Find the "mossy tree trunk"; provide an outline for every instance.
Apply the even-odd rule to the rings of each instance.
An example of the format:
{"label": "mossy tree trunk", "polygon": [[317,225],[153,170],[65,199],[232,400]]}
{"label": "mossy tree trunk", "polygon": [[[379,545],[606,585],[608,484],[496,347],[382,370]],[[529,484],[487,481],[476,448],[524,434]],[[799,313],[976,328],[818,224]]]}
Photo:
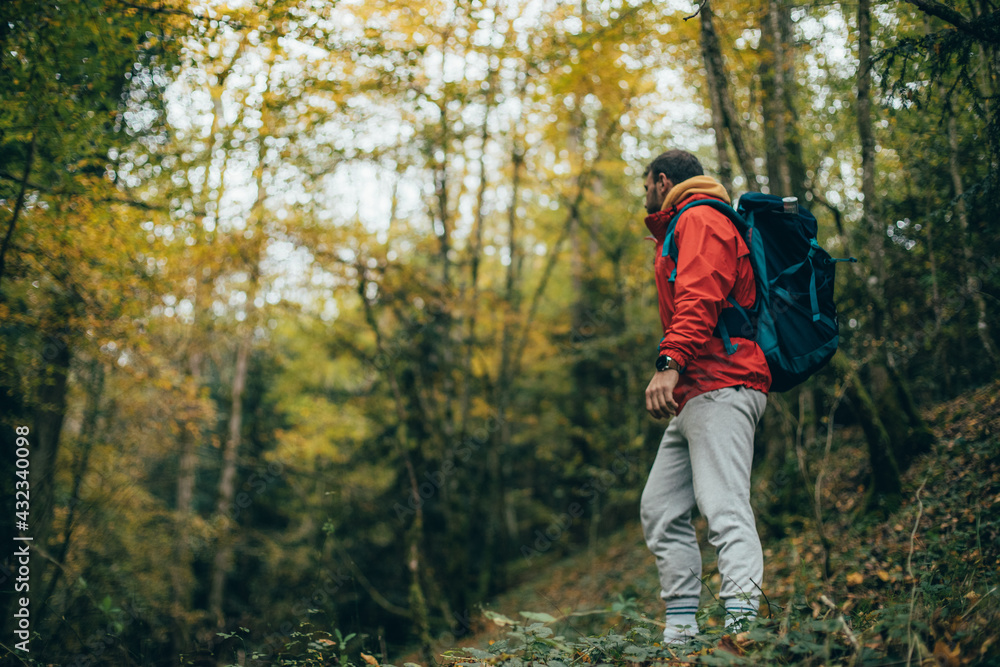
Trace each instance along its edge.
{"label": "mossy tree trunk", "polygon": [[839,375],[848,382],[846,395],[864,432],[868,447],[871,471],[864,508],[869,511],[881,511],[887,514],[898,507],[901,501],[901,487],[900,472],[889,433],[880,417],[880,408],[867,390],[858,374],[853,372],[845,355],[839,354],[834,357],[833,362]]}

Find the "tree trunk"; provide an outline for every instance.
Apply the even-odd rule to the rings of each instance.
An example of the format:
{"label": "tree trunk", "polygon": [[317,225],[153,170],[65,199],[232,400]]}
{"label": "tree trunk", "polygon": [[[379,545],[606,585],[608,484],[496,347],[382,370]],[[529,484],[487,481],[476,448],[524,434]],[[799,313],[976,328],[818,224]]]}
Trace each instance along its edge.
{"label": "tree trunk", "polygon": [[249,272],[245,318],[246,331],[238,337],[231,392],[231,411],[218,488],[216,515],[218,523],[218,541],[213,562],[208,601],[208,613],[220,628],[225,625],[224,606],[225,581],[231,569],[234,546],[231,513],[236,490],[236,477],[243,422],[243,399],[254,330],[254,303],[259,282],[265,233],[263,221],[265,203],[268,195],[264,179],[267,150],[264,139],[271,130],[270,112],[266,103],[273,61],[267,63],[266,75],[260,111],[261,119],[257,158],[253,174],[256,187],[256,197],[249,213],[247,227],[254,232],[245,251],[240,253],[246,257],[244,268]]}
{"label": "tree trunk", "polygon": [[[414,445],[410,442],[406,404],[394,366],[390,364],[387,374],[397,421],[396,438],[398,453],[405,467],[414,514],[413,522],[406,532],[406,552],[402,555],[412,578],[408,594],[409,604],[408,615],[412,620],[420,645],[421,654],[428,665],[436,664],[432,648],[428,610],[423,580],[424,504],[419,491],[419,484],[411,454]],[[358,276],[357,291],[363,307],[366,321],[375,337],[376,347],[380,354],[385,354],[386,350],[381,330],[371,304],[365,294],[365,266],[360,261],[357,266]]]}
{"label": "tree trunk", "polygon": [[[980,68],[981,89],[979,93],[985,113],[987,128],[986,134],[991,150],[991,160],[990,169],[994,188],[1000,179],[1000,129],[1000,119],[998,115],[997,94],[1000,75],[1000,53],[994,27],[993,38],[980,39],[977,45],[983,67]],[[969,2],[975,22],[980,22],[996,10],[988,0],[978,2]]]}
{"label": "tree trunk", "polygon": [[797,95],[793,50],[794,40],[790,5],[773,0],[766,3],[761,21],[761,35],[760,46],[761,60],[760,75],[767,169],[770,193],[780,196],[795,196],[804,202],[806,193],[806,174],[795,102]]}
{"label": "tree trunk", "polygon": [[449,117],[447,111],[447,99],[439,104],[440,124],[441,137],[439,146],[442,154],[440,159],[435,158],[434,173],[437,208],[436,215],[439,228],[435,230],[439,241],[439,252],[442,274],[442,284],[448,286],[450,282],[450,252],[451,248],[450,221],[448,198],[447,160],[449,144]]}
{"label": "tree trunk", "polygon": [[732,170],[732,164],[730,159],[726,137],[726,123],[723,109],[721,88],[726,85],[726,81],[720,81],[717,77],[716,69],[709,66],[710,54],[706,46],[713,35],[711,17],[704,7],[700,18],[702,30],[701,48],[704,62],[709,102],[712,118],[719,168],[718,167],[719,180],[729,194],[733,195]]}
{"label": "tree trunk", "polygon": [[[948,345],[941,344],[940,337],[943,327],[943,306],[940,292],[936,254],[934,244],[933,215],[928,215],[924,223],[930,272],[931,286],[931,302],[934,315],[933,330],[924,348],[934,350],[935,363],[940,370],[942,379],[944,383],[945,394],[949,394],[951,385],[951,373],[947,356]],[[926,210],[933,210],[929,205]]]}
{"label": "tree trunk", "polygon": [[[56,469],[62,427],[67,409],[68,379],[72,356],[68,329],[62,324],[69,320],[70,310],[61,297],[57,296],[51,318],[61,323],[54,332],[48,335],[42,351],[43,363],[33,413],[33,427],[28,435],[30,446],[31,506],[26,528],[23,533],[32,537],[35,545],[52,551],[55,545],[49,543],[56,505]],[[33,562],[32,581],[44,581],[50,567],[48,561],[37,557]],[[0,597],[0,608],[9,609],[16,598],[12,595]],[[8,630],[12,627],[9,612],[0,621],[0,626]],[[13,532],[16,527],[12,516],[10,525]]]}
{"label": "tree trunk", "polygon": [[788,166],[790,194],[805,202],[806,197],[808,176],[803,153],[802,135],[796,101],[800,96],[795,67],[794,48],[795,44],[794,27],[791,17],[792,6],[785,3],[775,2],[778,32],[782,45],[782,57],[779,68],[782,75],[782,107],[784,123],[785,157]]}
{"label": "tree trunk", "polygon": [[[19,190],[7,229],[0,246],[0,281],[5,273],[5,261],[7,252],[9,248],[18,219],[23,208],[27,190],[29,178],[33,163],[38,134],[37,128],[33,133],[29,144]],[[3,298],[0,291],[0,302]]]}
{"label": "tree trunk", "polygon": [[761,76],[762,104],[764,120],[766,158],[770,194],[784,197],[792,195],[791,174],[786,152],[786,116],[784,108],[785,94],[785,46],[780,23],[782,10],[774,0],[768,1],[761,22]]}
{"label": "tree trunk", "polygon": [[67,515],[63,523],[61,539],[55,558],[55,566],[47,584],[35,617],[36,624],[41,627],[50,608],[48,604],[62,575],[72,538],[79,506],[82,483],[88,471],[90,457],[97,434],[97,425],[104,384],[104,368],[99,360],[90,360],[90,384],[88,388],[86,404],[77,447],[79,451],[73,471],[73,482],[71,494],[68,502]]}
{"label": "tree trunk", "polygon": [[179,415],[180,437],[180,453],[178,477],[176,486],[174,554],[170,569],[173,592],[173,613],[174,621],[173,639],[175,651],[179,654],[189,646],[191,634],[185,616],[192,607],[192,583],[190,533],[200,434],[197,419],[201,353],[193,350],[188,359],[189,374],[186,401]]}
{"label": "tree trunk", "polygon": [[236,473],[243,418],[242,402],[246,379],[251,345],[250,334],[246,334],[240,341],[238,345],[231,391],[231,412],[228,424],[228,436],[224,450],[216,513],[220,521],[219,538],[213,563],[209,597],[209,613],[215,620],[218,627],[224,627],[225,619],[223,607],[225,581],[231,569],[233,549],[231,520],[229,516],[235,496],[236,483]]}
{"label": "tree trunk", "polygon": [[508,263],[505,274],[504,301],[507,305],[502,326],[500,352],[500,365],[497,376],[495,406],[498,426],[486,455],[487,479],[486,552],[489,559],[480,572],[478,595],[481,600],[502,588],[505,580],[505,565],[511,536],[505,534],[505,509],[506,497],[502,463],[510,446],[512,434],[508,410],[512,401],[515,377],[514,366],[514,349],[517,317],[521,308],[518,271],[519,257],[517,236],[518,208],[520,200],[520,185],[524,161],[524,150],[515,136],[511,157],[513,169],[510,204],[508,210]]}
{"label": "tree trunk", "polygon": [[[37,544],[47,545],[49,532],[54,512],[56,476],[56,468],[61,430],[67,408],[68,378],[71,360],[68,331],[63,325],[48,338],[43,352],[44,364],[35,414],[34,440],[31,464],[32,486],[32,498],[30,532]],[[59,308],[55,316],[65,323],[70,316],[68,309]]]}
{"label": "tree trunk", "polygon": [[799,424],[793,411],[792,393],[784,394],[771,394],[768,398],[768,409],[765,413],[760,427],[763,441],[767,442],[764,464],[768,511],[760,513],[759,518],[773,537],[780,538],[786,535],[788,528],[781,517],[790,512],[798,512],[809,499],[804,486],[795,480],[797,467],[791,458],[798,459]]}
{"label": "tree trunk", "polygon": [[[408,533],[408,554],[407,565],[411,575],[411,583],[408,596],[409,610],[417,633],[423,659],[430,666],[436,665],[430,633],[430,625],[426,598],[423,592],[421,562],[421,551],[419,546],[423,538],[423,526],[422,511],[418,508],[416,517]],[[416,485],[416,479],[411,467],[412,484]],[[419,502],[419,493],[414,500]]]}
{"label": "tree trunk", "polygon": [[948,119],[949,169],[956,201],[955,209],[959,222],[960,231],[959,235],[963,256],[963,268],[965,273],[966,293],[975,306],[976,322],[976,329],[986,355],[993,367],[996,368],[998,363],[998,355],[994,345],[987,319],[986,306],[981,289],[981,283],[976,271],[972,248],[969,238],[969,223],[966,205],[964,199],[965,191],[958,165],[959,151],[958,136],[954,111],[948,101]]}
{"label": "tree trunk", "polygon": [[[484,224],[488,179],[486,161],[486,154],[489,138],[489,118],[493,102],[492,88],[488,93],[481,129],[481,149],[478,162],[479,180],[476,199],[475,218],[471,242],[469,246],[469,294],[465,295],[464,304],[469,304],[461,372],[463,383],[455,443],[465,443],[470,430],[470,417],[473,389],[473,353],[476,346],[479,293],[479,268],[482,256]],[[452,582],[461,582],[453,588],[452,599],[456,607],[463,612],[468,608],[467,602],[471,587],[469,583],[473,576],[472,572],[479,565],[473,565],[467,548],[455,549],[450,576]],[[480,520],[475,515],[478,509],[468,496],[461,500],[468,511],[459,513],[459,517],[447,526],[449,544],[460,544],[471,532],[470,522]],[[449,462],[454,463],[453,449],[445,454]],[[492,69],[488,78],[492,86],[494,74]]]}
{"label": "tree trunk", "polygon": [[[858,410],[870,442],[873,470],[887,476],[879,488],[873,487],[876,494],[892,499],[898,480],[898,471],[906,467],[915,455],[929,449],[933,436],[916,409],[905,380],[895,369],[884,338],[889,330],[889,315],[885,291],[885,230],[877,215],[875,185],[875,141],[871,108],[871,0],[860,0],[858,12],[859,48],[858,93],[858,127],[861,144],[863,213],[869,236],[869,259],[871,266],[868,290],[873,307],[872,326],[878,349],[878,356],[872,366],[872,391],[869,395],[858,382],[852,400]],[[884,431],[889,446],[895,448],[891,467],[874,441],[881,438]],[[873,425],[869,413],[878,421],[878,429]]]}
{"label": "tree trunk", "polygon": [[706,0],[701,7],[701,44],[706,70],[712,72],[711,76],[720,84],[718,88],[719,99],[726,128],[731,138],[738,161],[747,181],[747,188],[752,191],[759,190],[752,151],[744,139],[742,124],[727,84],[729,80],[726,71],[719,41],[713,24],[710,1]]}
{"label": "tree trunk", "polygon": [[803,448],[811,448],[815,446],[817,439],[817,422],[816,393],[812,382],[809,382],[799,388],[798,395],[798,429],[796,441],[802,443]]}
{"label": "tree trunk", "polygon": [[[197,456],[198,434],[192,429],[190,421],[185,421],[182,425],[182,446],[176,490],[176,511],[180,518],[186,517],[191,512],[193,504],[193,495],[197,465]],[[190,412],[197,409],[197,390],[200,377],[200,353],[194,351],[189,359],[190,377],[194,394],[187,397],[190,402],[188,407]]]}
{"label": "tree trunk", "polygon": [[[895,456],[900,469],[905,471],[916,457],[930,451],[936,438],[920,414],[906,381],[893,362],[886,366],[893,393],[889,400],[881,401],[903,417],[905,428],[899,435],[890,432],[895,446]],[[883,414],[890,412],[889,407],[883,410]]]}
{"label": "tree trunk", "polygon": [[864,432],[868,446],[871,469],[870,481],[864,508],[868,511],[879,511],[889,515],[901,503],[901,487],[900,472],[894,454],[891,439],[880,418],[878,408],[859,377],[852,370],[843,354],[834,355],[833,362],[839,374],[847,384],[846,394],[852,405]]}
{"label": "tree trunk", "polygon": [[858,10],[859,67],[857,77],[857,123],[861,146],[863,213],[866,228],[869,234],[869,262],[871,269],[870,291],[873,297],[873,323],[874,334],[877,339],[883,337],[885,330],[885,293],[884,242],[885,230],[878,218],[875,206],[875,141],[871,108],[871,0],[860,0]]}

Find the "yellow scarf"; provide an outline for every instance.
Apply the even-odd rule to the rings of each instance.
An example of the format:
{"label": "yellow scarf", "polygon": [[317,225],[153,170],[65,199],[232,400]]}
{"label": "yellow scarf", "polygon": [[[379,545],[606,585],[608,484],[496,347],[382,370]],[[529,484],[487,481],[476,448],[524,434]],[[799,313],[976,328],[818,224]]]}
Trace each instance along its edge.
{"label": "yellow scarf", "polygon": [[731,203],[730,197],[723,186],[711,177],[702,175],[693,177],[675,185],[669,190],[661,207],[665,211],[671,209],[674,205],[691,195],[698,194],[708,195],[722,199],[727,204]]}

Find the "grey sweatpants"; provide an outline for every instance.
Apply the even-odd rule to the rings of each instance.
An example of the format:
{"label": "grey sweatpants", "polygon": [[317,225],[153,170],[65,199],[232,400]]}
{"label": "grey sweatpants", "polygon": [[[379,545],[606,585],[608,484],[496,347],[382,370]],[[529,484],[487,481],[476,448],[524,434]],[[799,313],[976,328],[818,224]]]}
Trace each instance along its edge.
{"label": "grey sweatpants", "polygon": [[668,605],[673,601],[697,599],[701,592],[701,555],[691,519],[695,504],[708,522],[708,539],[718,552],[718,568],[722,579],[719,597],[724,601],[752,600],[755,608],[763,573],[763,556],[750,501],[750,476],[755,427],[766,406],[766,394],[743,387],[726,387],[691,398],[666,429],[641,498],[641,518],[646,544],[655,556],[662,588],[661,595]]}

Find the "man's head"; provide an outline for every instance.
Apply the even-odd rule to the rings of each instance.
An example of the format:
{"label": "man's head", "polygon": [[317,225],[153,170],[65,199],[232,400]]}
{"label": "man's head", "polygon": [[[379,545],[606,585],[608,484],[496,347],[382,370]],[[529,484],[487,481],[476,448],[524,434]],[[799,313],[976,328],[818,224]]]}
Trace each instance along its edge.
{"label": "man's head", "polygon": [[694,155],[682,150],[675,149],[664,152],[651,162],[644,172],[646,196],[645,203],[647,213],[651,214],[660,210],[668,192],[675,185],[695,176],[703,175],[704,171],[700,162]]}

